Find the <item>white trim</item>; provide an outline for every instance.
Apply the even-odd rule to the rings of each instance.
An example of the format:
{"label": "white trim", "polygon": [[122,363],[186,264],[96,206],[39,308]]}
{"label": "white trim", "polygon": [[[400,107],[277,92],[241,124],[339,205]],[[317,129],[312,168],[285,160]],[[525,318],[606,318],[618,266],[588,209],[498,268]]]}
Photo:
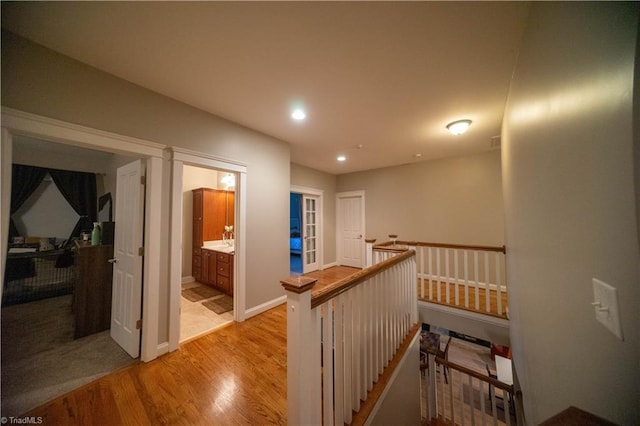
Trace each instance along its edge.
{"label": "white trim", "polygon": [[251,308],[247,310],[245,314],[247,319],[260,314],[269,310],[286,302],[288,296],[284,295],[282,296],[257,306]]}
{"label": "white trim", "polygon": [[[318,197],[318,206],[316,212],[319,211],[318,220],[316,227],[316,232],[319,237],[317,250],[318,256],[318,263],[320,270],[325,269],[323,265],[324,255],[324,190],[294,185],[290,185],[290,192],[303,195],[309,195]],[[304,258],[303,260],[303,270],[304,268]]]}
{"label": "white trim", "polygon": [[[171,182],[170,219],[171,223],[170,230],[170,244],[169,248],[170,252],[169,265],[169,305],[168,309],[169,313],[168,317],[169,321],[169,351],[174,351],[179,348],[180,334],[180,305],[182,285],[184,279],[182,276],[182,235],[183,207],[182,200],[183,178],[183,163],[174,159],[171,163]],[[179,280],[180,286],[173,285]],[[176,252],[173,248],[175,247],[180,249]],[[177,323],[174,318],[178,318]]]}
{"label": "white trim", "polygon": [[2,126],[8,128],[12,134],[16,134],[45,139],[49,141],[99,150],[108,152],[134,154],[146,157],[161,157],[165,145],[101,130],[75,124],[6,107],[2,107]]}
{"label": "white trim", "polygon": [[141,360],[146,362],[155,359],[158,355],[157,351],[158,329],[160,305],[160,285],[161,275],[160,271],[161,259],[161,228],[163,161],[160,157],[149,157],[146,162],[145,240],[144,245],[145,260],[144,258],[143,299],[142,319],[144,332],[156,338],[152,340],[142,338],[141,353]]}
{"label": "white trim", "polygon": [[172,158],[174,160],[206,167],[221,170],[228,172],[246,172],[247,164],[242,162],[225,158],[176,147],[171,147],[170,149],[173,154]]}
{"label": "white trim", "polygon": [[245,320],[246,292],[246,217],[247,167],[244,163],[213,156],[203,153],[173,147],[169,150],[171,154],[171,191],[170,208],[171,212],[170,225],[171,231],[169,248],[170,256],[169,291],[169,345],[170,351],[177,350],[180,344],[180,307],[182,279],[182,204],[183,170],[184,165],[213,169],[236,174],[235,211],[236,234],[235,239],[234,284],[234,321],[241,322]]}
{"label": "white trim", "polygon": [[338,266],[337,262],[335,261],[330,263],[329,263],[322,266],[322,269],[327,269],[333,267]]}
{"label": "white trim", "polygon": [[237,260],[234,263],[234,274],[235,278],[234,297],[234,315],[236,321],[241,322],[246,319],[246,269],[247,265],[246,258],[246,236],[247,222],[246,218],[247,194],[247,187],[248,174],[246,170],[238,173],[235,202],[236,202],[235,215],[235,222],[240,228],[240,232],[235,234],[235,255]]}
{"label": "white trim", "polygon": [[158,345],[157,344],[156,353],[157,351],[157,356],[161,356],[168,353],[169,351],[169,344],[168,342],[164,342]]}
{"label": "white trim", "polygon": [[347,198],[360,197],[362,210],[361,211],[362,233],[361,242],[362,240],[361,249],[361,263],[360,267],[362,268],[366,267],[366,246],[365,242],[366,236],[366,220],[365,211],[366,203],[364,190],[359,190],[355,191],[341,192],[336,194],[336,264],[341,265],[340,261],[342,256],[341,249],[341,226],[340,203],[342,198]]}
{"label": "white trim", "polygon": [[[157,357],[160,280],[161,227],[162,171],[162,161],[164,145],[66,122],[10,108],[2,107],[2,124],[10,135],[24,135],[40,139],[68,145],[80,146],[105,152],[122,153],[147,158],[147,183],[145,203],[146,209],[146,218],[144,244],[145,249],[143,295],[143,327],[141,335],[141,360],[147,362]],[[3,220],[9,217],[9,207],[3,205],[0,216]]]}
{"label": "white trim", "polygon": [[[451,284],[454,284],[456,280],[453,276],[448,280],[443,276],[438,277],[432,274],[426,274],[418,273],[417,275],[419,279],[423,278],[432,281],[437,281],[441,283],[447,282]],[[493,283],[489,283],[489,290],[497,290],[498,285]],[[476,287],[476,282],[469,280],[468,282],[468,286],[470,289]],[[458,278],[458,286],[464,286],[466,281],[462,278]],[[482,282],[478,282],[478,288],[482,289],[486,289],[486,283]],[[500,292],[507,292],[508,290],[507,286],[503,284],[504,285],[500,285]]]}
{"label": "white trim", "polygon": [[418,305],[419,309],[425,309],[442,312],[453,315],[501,327],[509,329],[509,320],[495,317],[490,315],[468,311],[463,309],[459,309],[452,307],[442,305],[421,300],[418,300]]}
{"label": "white trim", "polygon": [[[11,198],[12,164],[12,136],[9,130],[3,127],[1,131],[0,160],[0,253],[0,277],[4,277],[7,248],[9,228],[9,222]],[[3,292],[4,286],[4,279],[2,279],[2,284],[0,284],[0,288]]]}
{"label": "white trim", "polygon": [[324,192],[324,190],[320,190],[318,189],[300,186],[295,185],[291,185],[290,188],[290,192],[298,193],[299,194],[314,195],[323,196]]}
{"label": "white trim", "polygon": [[192,283],[190,282],[195,282],[195,278],[192,276],[181,277],[181,283],[183,284]]}
{"label": "white trim", "polygon": [[378,398],[368,417],[365,421],[364,425],[367,426],[371,425],[374,420],[386,397],[405,364],[410,357],[415,356],[418,351],[417,341],[420,335],[420,329],[415,334],[409,346],[393,372],[383,391]]}

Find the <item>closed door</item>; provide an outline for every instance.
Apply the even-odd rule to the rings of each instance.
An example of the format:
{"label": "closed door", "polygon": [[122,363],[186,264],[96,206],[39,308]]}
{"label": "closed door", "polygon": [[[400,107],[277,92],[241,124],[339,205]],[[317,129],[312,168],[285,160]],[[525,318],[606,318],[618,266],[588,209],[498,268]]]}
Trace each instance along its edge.
{"label": "closed door", "polygon": [[364,255],[364,241],[363,237],[364,229],[364,194],[338,194],[337,203],[338,216],[337,220],[338,224],[338,261],[340,265],[362,268]]}
{"label": "closed door", "polygon": [[144,190],[142,180],[143,171],[141,161],[136,161],[117,169],[117,184],[115,218],[115,230],[113,268],[112,309],[111,318],[111,337],[133,358],[139,357],[141,330],[138,322],[141,318],[142,278],[143,257],[141,252],[143,241]]}
{"label": "closed door", "polygon": [[302,214],[303,218],[302,249],[303,273],[311,272],[319,269],[319,257],[318,214],[318,207],[319,199],[317,196],[303,195],[303,210]]}

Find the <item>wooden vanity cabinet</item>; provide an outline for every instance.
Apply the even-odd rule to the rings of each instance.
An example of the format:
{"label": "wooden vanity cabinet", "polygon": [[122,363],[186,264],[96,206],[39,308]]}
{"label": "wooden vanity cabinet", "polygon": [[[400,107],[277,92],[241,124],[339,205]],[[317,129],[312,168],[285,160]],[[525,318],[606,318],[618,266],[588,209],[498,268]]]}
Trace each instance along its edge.
{"label": "wooden vanity cabinet", "polygon": [[215,252],[216,254],[217,265],[216,274],[217,288],[229,295],[233,297],[233,269],[234,255],[220,252]]}
{"label": "wooden vanity cabinet", "polygon": [[202,265],[201,282],[211,286],[233,297],[233,267],[234,255],[207,249],[202,249]]}
{"label": "wooden vanity cabinet", "polygon": [[217,287],[217,268],[214,264],[217,260],[216,256],[208,256],[209,250],[202,249],[204,241],[219,240],[223,239],[224,226],[233,226],[235,214],[234,210],[235,202],[235,193],[231,191],[203,188],[193,189],[193,206],[192,263],[192,275],[196,281]]}

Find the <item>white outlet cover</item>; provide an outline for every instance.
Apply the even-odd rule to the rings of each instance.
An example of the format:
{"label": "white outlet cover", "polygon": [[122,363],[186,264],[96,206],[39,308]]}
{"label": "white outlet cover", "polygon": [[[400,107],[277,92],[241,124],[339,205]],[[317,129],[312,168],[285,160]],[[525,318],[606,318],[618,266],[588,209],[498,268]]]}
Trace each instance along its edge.
{"label": "white outlet cover", "polygon": [[621,340],[624,340],[621,327],[617,292],[616,288],[593,277],[594,305],[596,319]]}

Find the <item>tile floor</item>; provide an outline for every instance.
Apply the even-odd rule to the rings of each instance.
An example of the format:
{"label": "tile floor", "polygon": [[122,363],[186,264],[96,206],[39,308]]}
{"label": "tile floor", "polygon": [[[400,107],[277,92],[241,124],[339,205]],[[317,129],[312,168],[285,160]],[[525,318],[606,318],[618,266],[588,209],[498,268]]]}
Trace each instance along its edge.
{"label": "tile floor", "polygon": [[[181,296],[181,315],[180,344],[208,333],[228,324],[233,321],[233,310],[219,315],[202,305],[203,300],[196,302],[192,302]],[[181,285],[183,290],[204,285],[196,282],[192,282]]]}

